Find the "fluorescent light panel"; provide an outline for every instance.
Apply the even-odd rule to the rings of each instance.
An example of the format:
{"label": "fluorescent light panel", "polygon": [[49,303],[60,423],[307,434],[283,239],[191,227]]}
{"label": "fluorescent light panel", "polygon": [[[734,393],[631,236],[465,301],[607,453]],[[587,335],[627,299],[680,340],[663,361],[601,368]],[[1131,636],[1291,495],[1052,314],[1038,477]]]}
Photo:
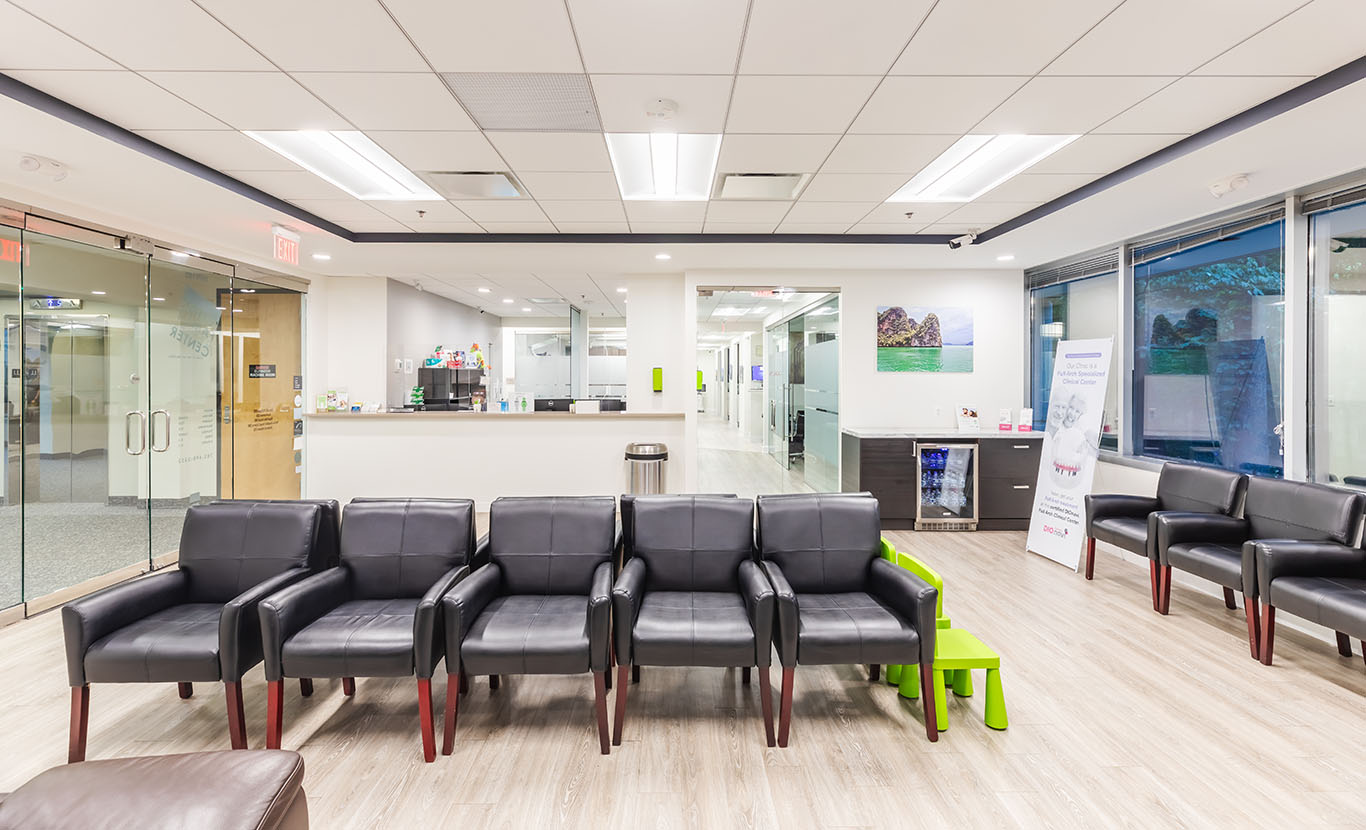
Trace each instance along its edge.
{"label": "fluorescent light panel", "polygon": [[246,135],[357,198],[368,201],[445,201],[440,195],[361,132],[341,131],[301,130],[297,131],[245,131]]}
{"label": "fluorescent light panel", "polygon": [[1079,135],[966,135],[961,138],[889,198],[887,202],[971,202],[1077,139]]}
{"label": "fluorescent light panel", "polygon": [[711,134],[634,133],[607,133],[606,137],[610,156],[621,194],[624,200],[706,201],[718,159],[721,135]]}

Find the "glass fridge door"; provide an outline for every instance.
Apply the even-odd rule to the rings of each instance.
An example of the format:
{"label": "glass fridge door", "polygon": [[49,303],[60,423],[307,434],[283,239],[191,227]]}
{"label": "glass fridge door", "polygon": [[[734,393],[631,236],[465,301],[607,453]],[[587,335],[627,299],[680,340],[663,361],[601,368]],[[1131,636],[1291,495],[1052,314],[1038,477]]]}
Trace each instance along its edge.
{"label": "glass fridge door", "polygon": [[919,494],[916,524],[917,529],[974,529],[977,521],[976,491],[977,487],[976,454],[977,447],[973,444],[917,444],[917,462],[919,477]]}

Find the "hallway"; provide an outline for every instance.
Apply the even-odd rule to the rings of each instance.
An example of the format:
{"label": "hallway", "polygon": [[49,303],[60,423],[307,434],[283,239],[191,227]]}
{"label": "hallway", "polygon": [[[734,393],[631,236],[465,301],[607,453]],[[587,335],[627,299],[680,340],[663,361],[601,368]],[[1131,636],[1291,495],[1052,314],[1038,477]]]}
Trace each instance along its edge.
{"label": "hallway", "polygon": [[699,492],[712,493],[733,493],[742,498],[752,498],[761,494],[813,492],[802,477],[799,462],[790,470],[785,470],[766,452],[763,444],[749,441],[733,423],[705,413],[699,416],[697,429]]}

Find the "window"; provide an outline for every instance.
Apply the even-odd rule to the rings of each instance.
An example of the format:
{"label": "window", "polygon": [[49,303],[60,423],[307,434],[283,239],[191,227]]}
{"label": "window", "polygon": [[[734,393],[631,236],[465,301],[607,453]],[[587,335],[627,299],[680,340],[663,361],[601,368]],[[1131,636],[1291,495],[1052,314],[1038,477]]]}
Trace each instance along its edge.
{"label": "window", "polygon": [[1313,440],[1312,471],[1314,479],[1366,489],[1366,431],[1360,427],[1366,414],[1366,375],[1361,370],[1361,334],[1366,325],[1366,203],[1319,214],[1312,218],[1313,260],[1313,348]]}
{"label": "window", "polygon": [[1285,223],[1278,221],[1223,235],[1215,241],[1184,247],[1177,239],[1133,250],[1134,295],[1132,400],[1134,453],[1154,458],[1200,462],[1248,473],[1278,477],[1284,474],[1281,445],[1284,311],[1283,240]]}
{"label": "window", "polygon": [[[1057,344],[1060,340],[1114,337],[1118,316],[1118,276],[1114,272],[1034,289],[1031,293],[1031,347],[1030,386],[1034,429],[1042,430],[1046,424],[1053,367]],[[1109,383],[1107,387],[1100,445],[1102,449],[1118,450],[1118,416],[1119,352],[1117,347],[1113,352]]]}

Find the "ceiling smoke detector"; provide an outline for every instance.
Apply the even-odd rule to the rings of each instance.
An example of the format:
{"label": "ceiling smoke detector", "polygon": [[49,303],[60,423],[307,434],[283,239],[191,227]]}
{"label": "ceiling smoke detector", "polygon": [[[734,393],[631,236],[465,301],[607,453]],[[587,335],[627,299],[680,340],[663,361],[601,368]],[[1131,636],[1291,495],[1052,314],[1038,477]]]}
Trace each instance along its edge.
{"label": "ceiling smoke detector", "polygon": [[658,98],[646,103],[645,114],[650,120],[664,122],[671,121],[677,113],[678,105],[675,100],[664,98]]}
{"label": "ceiling smoke detector", "polygon": [[68,173],[66,165],[53,159],[25,153],[19,160],[19,168],[26,172],[38,173],[51,179],[55,182],[63,181],[67,177]]}
{"label": "ceiling smoke detector", "polygon": [[1240,173],[1215,182],[1209,185],[1209,191],[1214,198],[1218,199],[1228,194],[1244,188],[1249,184],[1249,175]]}

